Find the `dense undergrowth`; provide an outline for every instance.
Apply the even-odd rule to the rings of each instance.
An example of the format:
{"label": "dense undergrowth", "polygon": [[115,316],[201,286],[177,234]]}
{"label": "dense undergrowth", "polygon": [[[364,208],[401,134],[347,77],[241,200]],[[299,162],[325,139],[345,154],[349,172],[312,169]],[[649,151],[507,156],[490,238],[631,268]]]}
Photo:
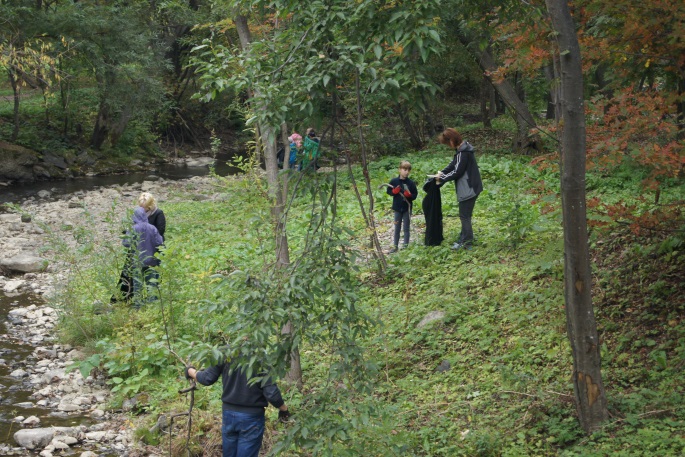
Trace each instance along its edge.
{"label": "dense undergrowth", "polygon": [[[69,252],[78,270],[56,304],[64,311],[60,329],[63,340],[87,347],[93,355],[79,365],[84,372],[107,377],[116,395],[114,409],[126,398],[139,395],[138,435],[145,444],[166,447],[168,437],[147,431],[160,415],[188,410],[188,398],[176,392],[186,386],[181,364],[168,349],[208,362],[214,343],[244,341],[244,347],[259,350],[242,332],[249,331],[259,341],[262,327],[243,329],[245,314],[261,313],[264,327],[281,318],[277,305],[292,306],[291,315],[310,312],[322,321],[313,323],[298,315],[312,333],[301,337],[304,390],[288,389],[286,399],[294,413],[294,423],[276,426],[274,409],[270,410],[264,449],[299,455],[525,456],[607,456],[682,455],[685,450],[685,321],[685,262],[682,221],[670,231],[636,231],[621,223],[593,226],[590,237],[594,280],[593,294],[601,341],[604,380],[611,418],[599,432],[585,437],[576,418],[571,380],[572,358],[566,336],[562,277],[563,247],[558,198],[558,172],[531,166],[531,158],[503,154],[504,147],[485,131],[466,128],[466,139],[475,138],[485,189],[476,206],[473,223],[478,243],[470,252],[449,250],[460,228],[452,186],[442,190],[446,240],[441,247],[423,247],[421,205],[416,205],[411,246],[388,258],[388,272],[381,276],[370,252],[362,217],[345,169],[307,177],[297,186],[287,221],[292,262],[306,263],[308,271],[281,288],[292,300],[268,291],[279,279],[273,271],[273,235],[262,183],[258,178],[217,180],[218,199],[199,202],[182,201],[187,189],[162,204],[168,220],[167,245],[161,270],[161,300],[138,313],[120,305],[110,314],[94,315],[93,302],[110,298],[122,256],[116,243],[95,249],[92,244],[103,237],[83,237],[81,252]],[[196,391],[191,451],[217,456],[220,386]],[[637,204],[641,171],[628,165],[612,174],[588,175],[589,196]],[[398,157],[377,160],[369,165],[381,231],[389,231],[392,218],[389,198],[378,186],[396,174]],[[449,162],[450,151],[435,147],[403,156],[414,164],[412,176],[419,182]],[[317,281],[319,273],[348,288],[338,296],[330,290],[331,311],[328,319],[300,281],[311,281],[311,290],[326,290]],[[351,327],[357,330],[354,375],[337,376],[336,370],[351,367],[335,360],[354,344],[340,336]],[[681,179],[661,188],[661,205],[681,203],[684,187]],[[184,455],[186,430],[176,428],[172,444],[176,453]],[[318,222],[336,242],[332,247],[308,230]],[[350,253],[335,260],[347,277],[315,259]],[[335,213],[315,202],[325,201],[336,180]],[[444,318],[419,326],[424,316],[442,310]],[[589,219],[606,222],[601,206],[590,210]],[[635,208],[639,213],[655,210],[646,199]],[[121,227],[113,221],[106,230],[117,234]],[[359,168],[354,167],[357,186],[363,182]]]}

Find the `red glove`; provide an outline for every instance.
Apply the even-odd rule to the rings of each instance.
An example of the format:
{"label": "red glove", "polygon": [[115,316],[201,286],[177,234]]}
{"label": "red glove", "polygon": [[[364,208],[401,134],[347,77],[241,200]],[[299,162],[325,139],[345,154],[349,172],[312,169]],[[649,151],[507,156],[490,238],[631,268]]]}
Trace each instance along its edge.
{"label": "red glove", "polygon": [[406,198],[411,198],[412,195],[410,191],[409,190],[405,190],[404,193],[403,193]]}
{"label": "red glove", "polygon": [[392,194],[396,195],[400,193],[401,189],[400,186],[398,186],[392,189]]}

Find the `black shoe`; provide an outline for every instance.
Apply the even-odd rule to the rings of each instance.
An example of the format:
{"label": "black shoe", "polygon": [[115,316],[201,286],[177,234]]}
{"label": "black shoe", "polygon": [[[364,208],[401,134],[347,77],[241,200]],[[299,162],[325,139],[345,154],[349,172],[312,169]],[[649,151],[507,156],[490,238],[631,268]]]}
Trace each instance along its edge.
{"label": "black shoe", "polygon": [[388,251],[389,254],[396,253],[398,250],[398,248],[399,247],[395,246]]}

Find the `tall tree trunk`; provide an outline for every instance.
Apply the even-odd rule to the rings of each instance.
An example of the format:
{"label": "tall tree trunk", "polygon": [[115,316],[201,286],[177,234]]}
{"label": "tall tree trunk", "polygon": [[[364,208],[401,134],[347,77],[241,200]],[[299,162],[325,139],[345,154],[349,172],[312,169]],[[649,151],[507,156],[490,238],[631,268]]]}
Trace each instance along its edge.
{"label": "tall tree trunk", "polygon": [[492,117],[489,108],[490,101],[491,99],[492,85],[487,77],[483,76],[481,81],[480,106],[481,118],[484,128],[492,128],[492,122],[491,124]]}
{"label": "tall tree trunk", "polygon": [[507,79],[495,79],[492,76],[498,67],[488,48],[482,50],[478,47],[474,46],[469,46],[469,42],[466,37],[460,36],[461,42],[476,55],[477,59],[482,70],[504,102],[511,111],[517,125],[518,134],[514,142],[514,149],[519,150],[525,150],[531,142],[528,137],[529,130],[538,127],[526,104],[520,99],[514,86]]}
{"label": "tall tree trunk", "polygon": [[682,67],[680,75],[676,76],[678,77],[677,83],[678,101],[676,105],[677,110],[677,126],[678,130],[677,137],[680,141],[681,140],[685,139],[685,67]]}
{"label": "tall tree trunk", "polygon": [[[269,125],[259,125],[258,127],[264,148],[264,156],[267,180],[269,187],[269,195],[273,202],[272,211],[272,216],[275,222],[276,251],[277,265],[281,269],[290,264],[288,241],[284,225],[283,213],[285,205],[286,197],[280,190],[277,157],[277,138],[275,129]],[[299,350],[295,348],[290,355],[290,371],[285,379],[296,384],[300,390],[303,385],[303,381]],[[251,44],[251,37],[246,16],[238,14],[234,19],[241,46],[244,51],[248,50]],[[292,335],[296,332],[291,323],[287,323],[282,330],[283,334]],[[254,95],[258,100],[260,95],[258,90],[254,90]],[[254,110],[260,110],[261,106],[253,106]]]}
{"label": "tall tree trunk", "polygon": [[19,117],[20,95],[20,91],[21,89],[17,74],[14,71],[11,67],[8,71],[8,75],[9,79],[13,92],[13,124],[14,122],[11,138],[11,140],[13,143],[17,141],[20,126]]}
{"label": "tall tree trunk", "polygon": [[101,91],[99,103],[98,113],[91,137],[91,146],[97,150],[101,149],[102,146],[109,135],[111,126],[111,110],[108,99],[110,89],[114,84],[116,77],[114,73],[110,68],[104,71],[104,74],[96,75],[98,85]]}
{"label": "tall tree trunk", "polygon": [[552,20],[560,53],[560,64],[561,74],[560,83],[563,126],[561,130],[561,186],[565,258],[564,277],[567,329],[574,360],[573,380],[577,411],[582,428],[588,433],[595,431],[608,416],[606,397],[601,377],[600,346],[592,304],[591,288],[592,283],[587,230],[585,188],[585,170],[586,140],[582,65],[580,50],[574,24],[566,0],[546,0],[547,8]]}
{"label": "tall tree trunk", "polygon": [[97,150],[100,150],[109,133],[109,109],[105,100],[101,100],[97,118],[93,130],[90,143],[93,148]]}
{"label": "tall tree trunk", "polygon": [[410,116],[408,111],[399,101],[396,105],[397,114],[401,121],[404,128],[405,132],[408,136],[412,147],[417,148],[417,149],[422,147],[423,143],[418,134],[414,126],[411,122]]}
{"label": "tall tree trunk", "polygon": [[559,123],[561,118],[561,104],[560,81],[561,72],[560,68],[559,55],[554,54],[550,65],[545,66],[543,70],[548,84],[548,102],[546,114],[546,119],[552,119]]}
{"label": "tall tree trunk", "polygon": [[542,70],[546,81],[548,90],[546,98],[547,102],[546,110],[545,119],[550,120],[556,119],[555,116],[555,106],[557,105],[556,100],[558,100],[557,95],[555,91],[558,86],[555,76],[554,68],[552,64],[544,66]]}
{"label": "tall tree trunk", "polygon": [[370,177],[368,169],[368,162],[366,154],[365,142],[363,134],[362,119],[362,108],[359,71],[355,76],[357,104],[357,127],[361,152],[362,164],[362,169],[365,180],[366,188],[366,192],[369,199],[369,207],[367,223],[371,233],[371,244],[378,262],[381,273],[384,273],[387,269],[387,263],[381,247],[377,232],[374,214],[374,201]]}
{"label": "tall tree trunk", "polygon": [[[60,79],[59,83],[60,93],[60,98],[62,110],[63,134],[65,137],[68,135],[70,126],[70,118],[69,114],[70,108],[70,77]],[[61,69],[62,63],[60,59],[60,71]]]}

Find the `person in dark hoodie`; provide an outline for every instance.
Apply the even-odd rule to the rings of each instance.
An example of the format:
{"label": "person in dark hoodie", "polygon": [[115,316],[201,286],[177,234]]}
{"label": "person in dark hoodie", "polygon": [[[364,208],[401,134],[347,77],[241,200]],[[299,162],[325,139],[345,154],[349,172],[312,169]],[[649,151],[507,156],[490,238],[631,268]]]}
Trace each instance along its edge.
{"label": "person in dark hoodie", "polygon": [[440,143],[456,150],[455,154],[449,165],[436,173],[436,181],[440,183],[454,181],[459,207],[459,215],[462,227],[460,235],[452,248],[456,250],[463,249],[471,249],[474,238],[472,223],[472,215],[478,195],[482,192],[483,186],[479,170],[474,153],[474,147],[468,142],[463,140],[461,134],[451,127],[441,133],[438,139]]}
{"label": "person in dark hoodie", "polygon": [[410,221],[413,202],[417,197],[418,193],[417,187],[413,180],[408,177],[412,168],[410,162],[406,161],[401,161],[399,168],[399,175],[391,180],[388,185],[386,190],[387,194],[393,197],[392,208],[394,212],[394,230],[393,247],[389,253],[397,252],[399,246],[400,232],[402,228],[404,232],[403,243],[403,248],[408,245],[410,238]]}
{"label": "person in dark hoodie", "polygon": [[149,301],[150,296],[147,286],[158,279],[159,275],[153,267],[158,266],[160,262],[154,255],[157,249],[163,242],[162,236],[158,232],[157,228],[148,222],[148,215],[143,207],[137,206],[134,211],[133,216],[133,228],[127,232],[122,241],[124,246],[130,248],[133,246],[137,255],[133,255],[131,269],[131,275],[133,279],[133,292],[134,308],[138,309],[142,307],[145,301]]}
{"label": "person in dark hoodie", "polygon": [[195,380],[202,385],[209,386],[213,384],[221,377],[223,386],[222,397],[222,451],[223,457],[258,457],[265,428],[265,408],[270,404],[279,409],[279,421],[287,421],[290,414],[279,389],[268,377],[261,382],[249,383],[248,378],[241,369],[232,369],[230,362],[225,362],[200,371],[191,366],[185,369],[186,378]]}

